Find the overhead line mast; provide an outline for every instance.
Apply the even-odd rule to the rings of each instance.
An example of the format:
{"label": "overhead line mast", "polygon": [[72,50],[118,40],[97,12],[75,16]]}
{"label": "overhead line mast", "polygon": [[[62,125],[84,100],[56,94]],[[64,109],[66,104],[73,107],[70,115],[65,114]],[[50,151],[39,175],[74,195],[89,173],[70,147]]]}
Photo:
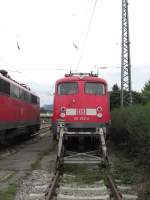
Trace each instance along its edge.
{"label": "overhead line mast", "polygon": [[130,48],[129,31],[129,25],[128,8],[128,1],[126,0],[122,0],[122,48],[121,65],[121,107],[129,105],[133,104],[132,103],[132,98],[131,81],[131,67],[130,52]]}

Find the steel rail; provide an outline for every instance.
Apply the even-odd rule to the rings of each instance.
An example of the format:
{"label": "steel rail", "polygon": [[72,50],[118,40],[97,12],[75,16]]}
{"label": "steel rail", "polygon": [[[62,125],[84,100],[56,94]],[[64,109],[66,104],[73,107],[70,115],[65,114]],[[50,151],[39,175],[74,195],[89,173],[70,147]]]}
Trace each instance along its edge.
{"label": "steel rail", "polygon": [[58,181],[59,176],[60,174],[60,170],[58,170],[55,175],[55,176],[52,181],[52,182],[49,187],[49,189],[45,196],[45,199],[47,200],[51,200],[54,193],[55,188]]}
{"label": "steel rail", "polygon": [[118,191],[116,186],[113,180],[110,176],[107,176],[108,181],[109,185],[110,188],[113,194],[113,196],[115,199],[116,200],[122,200],[122,197],[119,191]]}
{"label": "steel rail", "polygon": [[49,125],[50,126],[41,127],[39,131],[45,129],[52,127]]}
{"label": "steel rail", "polygon": [[50,126],[46,127],[43,127],[39,129],[39,131],[31,135],[31,137],[34,137],[41,134],[42,133],[46,132],[46,131],[50,130]]}

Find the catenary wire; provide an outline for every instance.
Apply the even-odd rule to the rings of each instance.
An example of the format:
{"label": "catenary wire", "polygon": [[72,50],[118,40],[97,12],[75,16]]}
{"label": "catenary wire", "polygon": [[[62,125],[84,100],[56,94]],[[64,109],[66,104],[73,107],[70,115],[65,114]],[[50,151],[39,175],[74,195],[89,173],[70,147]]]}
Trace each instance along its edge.
{"label": "catenary wire", "polygon": [[94,6],[93,7],[91,16],[89,20],[88,26],[85,36],[83,44],[79,58],[76,70],[78,70],[79,66],[81,62],[81,60],[83,56],[84,49],[87,41],[88,36],[91,26],[95,12],[96,7],[97,3],[98,0],[95,0]]}

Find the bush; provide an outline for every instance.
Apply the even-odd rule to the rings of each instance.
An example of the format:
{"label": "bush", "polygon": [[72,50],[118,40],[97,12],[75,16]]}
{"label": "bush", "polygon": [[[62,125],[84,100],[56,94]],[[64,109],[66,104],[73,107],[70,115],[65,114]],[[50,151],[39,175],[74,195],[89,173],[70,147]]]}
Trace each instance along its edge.
{"label": "bush", "polygon": [[143,106],[139,105],[117,109],[112,112],[112,138],[115,144],[122,148],[124,150],[128,153],[135,158],[140,159],[138,160],[144,164],[149,165],[150,165],[149,156],[150,158],[150,104],[148,104]]}

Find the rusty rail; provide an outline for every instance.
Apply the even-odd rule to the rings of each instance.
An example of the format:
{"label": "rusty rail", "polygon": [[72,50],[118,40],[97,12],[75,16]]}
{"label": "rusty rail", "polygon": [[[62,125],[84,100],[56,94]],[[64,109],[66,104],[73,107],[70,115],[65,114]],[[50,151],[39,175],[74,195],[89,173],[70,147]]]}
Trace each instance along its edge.
{"label": "rusty rail", "polygon": [[40,130],[46,129],[51,127],[50,124],[49,126],[41,127]]}
{"label": "rusty rail", "polygon": [[119,191],[118,191],[116,186],[114,182],[110,176],[107,176],[108,181],[109,185],[110,190],[111,189],[113,196],[115,199],[116,200],[122,200],[122,197]]}
{"label": "rusty rail", "polygon": [[60,173],[60,171],[58,170],[55,175],[55,176],[52,181],[49,187],[49,189],[45,196],[45,199],[47,200],[51,200],[54,193],[54,191],[56,187]]}

